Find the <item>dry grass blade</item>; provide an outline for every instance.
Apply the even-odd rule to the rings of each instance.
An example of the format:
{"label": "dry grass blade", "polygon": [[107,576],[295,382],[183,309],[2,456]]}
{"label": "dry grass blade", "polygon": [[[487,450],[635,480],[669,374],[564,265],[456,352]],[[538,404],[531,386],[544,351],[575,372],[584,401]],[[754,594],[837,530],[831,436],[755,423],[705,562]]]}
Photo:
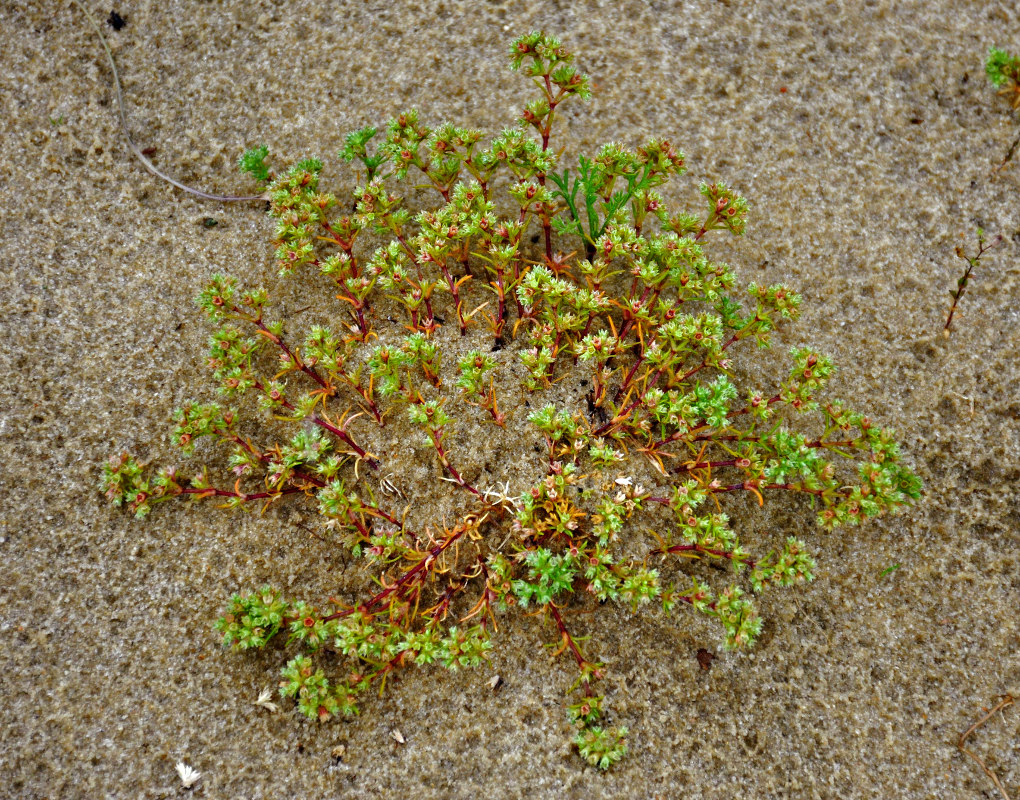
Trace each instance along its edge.
{"label": "dry grass blade", "polygon": [[973,724],[961,735],[957,743],[958,748],[973,759],[981,768],[997,788],[1005,800],[1011,800],[1009,795],[996,775],[985,764],[982,759],[972,751],[966,748],[965,741],[980,727],[989,719],[999,711],[1013,704],[1015,700],[1011,694],[1005,694],[1001,699],[999,703]]}

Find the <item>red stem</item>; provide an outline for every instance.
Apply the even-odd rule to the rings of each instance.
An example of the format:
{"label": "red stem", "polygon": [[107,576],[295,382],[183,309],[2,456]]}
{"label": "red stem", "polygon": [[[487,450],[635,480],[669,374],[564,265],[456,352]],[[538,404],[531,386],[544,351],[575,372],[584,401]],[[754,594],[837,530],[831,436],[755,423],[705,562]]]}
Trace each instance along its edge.
{"label": "red stem", "polygon": [[424,576],[418,579],[422,572],[428,570],[438,557],[464,534],[469,529],[467,525],[463,525],[452,533],[446,540],[430,549],[426,555],[410,569],[401,576],[395,583],[378,593],[363,604],[322,618],[322,623],[346,617],[358,610],[367,612],[381,603],[393,593],[402,594],[405,588],[419,580],[423,580]]}
{"label": "red stem", "polygon": [[[563,620],[558,610],[554,604],[550,602],[546,605],[546,609],[550,612],[560,632],[563,641],[571,652],[578,666],[582,671],[582,676],[584,667],[587,663],[567,629]],[[594,693],[589,680],[587,677],[582,677],[586,696],[591,697]]]}
{"label": "red stem", "polygon": [[242,317],[250,320],[265,336],[279,346],[284,353],[297,368],[314,379],[322,388],[327,389],[331,388],[315,369],[304,364],[299,357],[294,354],[280,337],[270,331],[260,318],[251,317],[235,306],[232,311]]}
{"label": "red stem", "polygon": [[[726,551],[707,548],[697,544],[683,544],[671,546],[670,548],[653,550],[652,554],[662,554],[684,552],[697,552],[706,554],[731,560],[733,559],[733,553]],[[741,562],[753,569],[757,562],[750,559]]]}
{"label": "red stem", "polygon": [[377,461],[369,456],[365,450],[355,443],[348,433],[344,429],[334,426],[316,415],[311,418],[313,423],[332,433],[354,451],[360,458],[368,463],[372,469],[378,469],[379,465]]}
{"label": "red stem", "polygon": [[193,494],[201,497],[212,496],[234,497],[239,498],[246,502],[253,500],[265,499],[285,495],[306,491],[303,487],[290,487],[277,491],[267,491],[250,494],[240,492],[209,487],[204,489],[194,488],[182,488],[178,494]]}

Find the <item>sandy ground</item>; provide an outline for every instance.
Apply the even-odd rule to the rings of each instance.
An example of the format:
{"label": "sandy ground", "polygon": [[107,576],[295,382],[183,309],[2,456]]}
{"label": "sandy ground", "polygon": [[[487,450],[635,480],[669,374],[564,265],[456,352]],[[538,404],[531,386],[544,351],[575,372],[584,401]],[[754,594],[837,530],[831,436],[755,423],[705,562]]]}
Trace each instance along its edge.
{"label": "sandy ground", "polygon": [[[955,747],[957,736],[1004,692],[1020,696],[1020,335],[1018,163],[992,176],[1020,126],[983,77],[988,45],[1020,49],[1020,16],[1001,2],[543,2],[505,3],[141,2],[117,7],[127,26],[108,35],[123,74],[132,130],[158,164],[184,180],[224,193],[249,188],[232,166],[242,149],[264,140],[282,158],[323,157],[326,186],[347,193],[356,178],[333,158],[345,133],[416,105],[430,122],[446,120],[496,131],[513,120],[525,82],[504,68],[506,44],[519,33],[540,27],[563,37],[598,87],[595,99],[564,114],[570,153],[662,134],[685,150],[691,170],[670,197],[689,204],[699,179],[725,180],[747,196],[754,212],[745,238],[718,246],[744,280],[787,280],[805,295],[803,320],[783,333],[778,350],[810,341],[842,366],[831,392],[899,431],[906,457],[927,483],[924,503],[900,516],[826,537],[803,506],[782,498],[737,514],[736,527],[753,535],[802,535],[819,551],[820,577],[803,591],[774,592],[761,603],[767,627],[760,647],[744,656],[720,653],[718,630],[700,619],[611,611],[578,623],[610,670],[607,687],[615,720],[632,728],[632,755],[607,775],[587,767],[571,751],[563,702],[572,667],[541,648],[552,632],[519,615],[506,621],[490,669],[461,673],[412,671],[367,703],[360,719],[318,726],[287,709],[273,715],[252,705],[259,689],[274,683],[282,652],[240,656],[221,649],[209,624],[230,594],[268,580],[315,601],[341,589],[347,562],[299,528],[315,516],[295,506],[243,517],[174,503],[141,523],[107,505],[96,489],[101,461],[125,448],[157,461],[173,460],[168,416],[183,400],[214,396],[201,360],[207,331],[191,300],[216,269],[272,286],[270,223],[261,208],[200,202],[152,178],[130,157],[118,130],[110,72],[95,36],[69,2],[2,2],[0,167],[0,554],[5,571],[0,586],[0,796],[15,798],[163,798],[183,795],[173,764],[182,759],[204,775],[190,794],[207,798],[357,797],[997,798],[990,780]],[[971,742],[1014,798],[1020,790],[1020,708],[990,719]],[[973,278],[951,339],[940,336],[948,298],[978,225],[1005,238]],[[436,472],[409,461],[396,467],[405,491]],[[720,654],[707,673],[694,658],[702,646]],[[282,309],[293,313],[309,301],[285,289]],[[505,679],[497,694],[486,685],[493,672]]]}

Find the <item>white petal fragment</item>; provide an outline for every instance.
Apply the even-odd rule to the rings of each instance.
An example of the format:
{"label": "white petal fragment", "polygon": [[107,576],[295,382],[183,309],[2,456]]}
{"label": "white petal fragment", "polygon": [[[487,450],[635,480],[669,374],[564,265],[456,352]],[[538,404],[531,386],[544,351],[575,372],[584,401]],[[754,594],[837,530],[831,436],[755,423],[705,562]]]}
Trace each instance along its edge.
{"label": "white petal fragment", "polygon": [[278,707],[275,703],[270,701],[273,696],[272,690],[267,688],[261,691],[254,705],[267,709],[270,713],[274,713],[278,711]]}
{"label": "white petal fragment", "polygon": [[201,779],[201,773],[193,769],[182,760],[175,765],[176,770],[185,789],[190,788]]}

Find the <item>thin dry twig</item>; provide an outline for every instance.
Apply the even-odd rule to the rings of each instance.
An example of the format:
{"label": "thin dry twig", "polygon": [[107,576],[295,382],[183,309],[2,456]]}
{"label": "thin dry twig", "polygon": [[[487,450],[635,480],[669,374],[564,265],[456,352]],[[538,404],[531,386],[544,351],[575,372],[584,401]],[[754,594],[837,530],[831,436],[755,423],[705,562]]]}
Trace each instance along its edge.
{"label": "thin dry twig", "polygon": [[992,170],[990,174],[993,178],[1011,161],[1020,143],[1020,135],[1018,135],[1009,148],[1005,156],[1000,164]]}
{"label": "thin dry twig", "polygon": [[978,728],[999,711],[1013,704],[1016,700],[1011,694],[1002,695],[999,703],[973,724],[960,736],[957,745],[960,750],[971,757],[981,768],[997,788],[1005,800],[1011,799],[996,775],[985,764],[981,758],[972,751],[966,748],[964,743]]}
{"label": "thin dry twig", "polygon": [[100,27],[91,13],[80,0],[71,0],[87,18],[90,25],[98,37],[107,57],[112,74],[119,112],[121,129],[130,150],[148,171],[157,177],[188,193],[201,198],[221,202],[247,202],[267,199],[265,194],[245,196],[219,195],[201,190],[182,183],[158,169],[137,145],[131,136],[127,119],[120,76],[112,52]]}

